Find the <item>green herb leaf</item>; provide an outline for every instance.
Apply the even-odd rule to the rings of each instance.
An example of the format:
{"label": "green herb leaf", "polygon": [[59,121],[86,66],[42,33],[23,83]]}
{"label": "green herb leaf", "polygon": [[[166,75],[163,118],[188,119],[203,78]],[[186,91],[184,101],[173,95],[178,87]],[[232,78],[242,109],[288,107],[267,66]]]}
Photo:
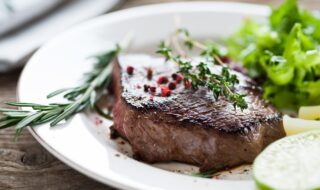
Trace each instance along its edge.
{"label": "green herb leaf", "polygon": [[48,105],[37,104],[35,103],[13,102],[6,102],[7,105],[20,108],[26,107],[30,108],[30,111],[24,111],[4,108],[0,108],[0,112],[5,116],[0,117],[0,129],[10,127],[16,125],[16,137],[18,137],[26,126],[34,126],[50,122],[51,127],[52,126],[56,125],[63,120],[67,120],[77,113],[89,107],[93,107],[99,96],[98,95],[105,87],[105,86],[110,84],[111,80],[112,65],[110,64],[120,50],[118,45],[117,48],[106,53],[95,57],[97,61],[92,71],[86,75],[86,81],[80,86],[73,88],[68,88],[55,91],[49,94],[48,98],[64,93],[65,93],[64,97],[71,102],[65,103],[52,103]]}
{"label": "green herb leaf", "polygon": [[231,58],[243,63],[243,66],[248,69],[250,76],[264,81],[264,97],[280,109],[297,109],[299,106],[320,104],[320,99],[315,97],[319,97],[320,82],[320,45],[320,17],[306,10],[299,10],[297,0],[286,0],[284,4],[273,10],[269,18],[269,23],[263,24],[259,24],[251,20],[246,20],[240,30],[233,35],[228,40],[228,47]]}
{"label": "green herb leaf", "polygon": [[33,122],[35,120],[36,120],[41,117],[44,113],[42,112],[37,112],[35,113],[30,115],[21,120],[16,126],[16,129],[21,129],[27,126]]}
{"label": "green herb leaf", "polygon": [[182,33],[184,41],[193,45],[201,49],[202,51],[201,55],[207,58],[208,61],[212,60],[224,66],[223,67],[220,75],[211,72],[206,62],[201,62],[194,67],[191,62],[187,59],[181,57],[181,55],[175,56],[173,55],[172,50],[168,45],[163,42],[160,43],[157,53],[161,54],[165,57],[166,61],[169,60],[174,62],[179,65],[179,72],[183,74],[185,82],[190,82],[193,89],[198,89],[201,85],[201,87],[205,87],[210,91],[212,91],[213,95],[216,100],[222,95],[224,96],[233,103],[235,108],[238,107],[242,110],[247,108],[248,106],[244,98],[245,96],[232,91],[231,88],[233,85],[239,82],[236,75],[229,72],[229,68],[221,61],[218,46],[211,44],[205,45],[191,38],[189,32],[185,29],[179,29],[178,34]]}
{"label": "green herb leaf", "polygon": [[190,175],[197,177],[207,178],[211,178],[218,172],[214,170],[210,170],[205,172],[199,172],[193,173]]}
{"label": "green herb leaf", "polygon": [[273,12],[270,17],[270,21],[271,27],[277,30],[280,34],[283,33],[289,33],[294,25],[296,23],[300,22],[301,19],[300,16],[297,3],[297,0],[285,0],[287,1],[278,8],[273,10]]}
{"label": "green herb leaf", "polygon": [[20,120],[16,118],[4,117],[4,119],[2,120],[0,120],[0,129],[2,129],[10,127],[13,125],[14,125],[20,121]]}
{"label": "green herb leaf", "polygon": [[70,88],[66,88],[64,89],[60,89],[53,92],[48,95],[47,96],[48,99],[58,95],[62,93],[67,92],[71,90]]}

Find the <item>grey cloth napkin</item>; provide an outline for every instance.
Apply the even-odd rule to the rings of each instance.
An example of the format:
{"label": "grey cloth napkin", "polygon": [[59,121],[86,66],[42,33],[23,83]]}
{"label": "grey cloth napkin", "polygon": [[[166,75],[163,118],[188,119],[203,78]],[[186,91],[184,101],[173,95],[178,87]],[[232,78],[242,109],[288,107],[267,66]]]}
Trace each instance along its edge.
{"label": "grey cloth napkin", "polygon": [[[113,8],[121,2],[121,0],[28,0],[0,0],[0,27],[0,73],[22,65],[27,58],[42,44],[49,39],[60,32],[73,25],[80,22],[95,16],[105,13]],[[47,15],[43,16],[45,13],[49,13]],[[26,4],[22,5],[21,1]]]}
{"label": "grey cloth napkin", "polygon": [[0,0],[0,37],[5,35],[17,28],[22,27],[28,23],[40,17],[57,7],[61,4],[68,1],[66,0],[50,0],[46,1],[40,0]]}

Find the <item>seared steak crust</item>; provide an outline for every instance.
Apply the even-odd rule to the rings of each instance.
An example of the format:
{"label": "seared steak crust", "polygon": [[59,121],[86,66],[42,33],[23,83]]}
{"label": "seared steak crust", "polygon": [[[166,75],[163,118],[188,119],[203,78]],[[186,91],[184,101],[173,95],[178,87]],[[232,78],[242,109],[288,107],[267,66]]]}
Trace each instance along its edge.
{"label": "seared steak crust", "polygon": [[[172,63],[164,63],[163,59],[140,55],[127,55],[119,58],[115,65],[113,73],[115,97],[116,101],[114,112],[114,121],[116,130],[132,145],[135,155],[145,162],[172,161],[179,161],[200,166],[201,171],[222,169],[252,162],[257,155],[269,144],[285,135],[282,124],[281,114],[276,111],[261,98],[261,91],[252,80],[239,73],[237,73],[240,84],[235,86],[235,90],[247,95],[246,100],[250,107],[243,111],[234,108],[233,104],[221,96],[218,101],[214,100],[212,93],[203,88],[197,90],[185,89],[183,84],[177,85],[177,89],[173,90],[170,97],[159,97],[159,87],[154,95],[144,91],[143,85],[159,86],[156,81],[161,75],[171,79],[171,74],[177,71],[177,67]],[[134,66],[134,72],[131,76],[125,71],[128,65]],[[151,80],[147,79],[147,68],[153,69],[153,76]],[[222,68],[215,66],[217,73]]]}

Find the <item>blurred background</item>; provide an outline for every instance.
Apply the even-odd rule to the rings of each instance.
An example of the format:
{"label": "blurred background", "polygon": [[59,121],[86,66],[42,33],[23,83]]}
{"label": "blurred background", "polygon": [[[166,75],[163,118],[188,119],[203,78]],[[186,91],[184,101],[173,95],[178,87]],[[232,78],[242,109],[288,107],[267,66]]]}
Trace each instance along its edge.
{"label": "blurred background", "polygon": [[[80,23],[97,16],[118,10],[138,6],[157,3],[176,2],[180,0],[0,0],[0,102],[9,101],[14,101],[16,97],[16,86],[21,71],[23,67],[32,54],[45,42],[51,38],[76,24]],[[40,146],[26,130],[16,143],[13,139],[14,135],[14,129],[7,129],[0,132],[0,189],[90,189],[112,189],[88,178],[73,170],[59,161]],[[224,2],[229,1],[274,5],[280,4],[283,0],[224,0]],[[320,9],[320,0],[299,0],[300,4],[305,7],[311,9]]]}

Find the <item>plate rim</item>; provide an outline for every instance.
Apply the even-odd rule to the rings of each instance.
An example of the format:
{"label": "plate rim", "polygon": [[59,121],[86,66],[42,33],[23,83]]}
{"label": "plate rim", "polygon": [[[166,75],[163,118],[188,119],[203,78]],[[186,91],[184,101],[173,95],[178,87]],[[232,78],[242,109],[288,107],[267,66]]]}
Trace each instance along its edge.
{"label": "plate rim", "polygon": [[[16,92],[16,97],[17,101],[20,101],[20,94],[21,82],[25,75],[27,69],[29,68],[34,57],[41,53],[42,50],[57,39],[73,31],[76,31],[84,26],[90,26],[100,22],[98,20],[110,19],[117,20],[117,17],[124,17],[128,18],[129,13],[136,13],[140,12],[140,16],[151,14],[146,11],[147,10],[149,11],[157,9],[157,13],[164,13],[169,11],[164,8],[171,7],[181,7],[184,5],[191,6],[205,7],[206,4],[211,6],[215,5],[222,6],[236,6],[256,8],[270,12],[269,6],[265,5],[249,3],[237,2],[225,2],[221,1],[206,1],[184,2],[175,2],[161,3],[148,5],[144,5],[136,7],[132,7],[116,11],[99,16],[80,23],[73,26],[63,31],[54,37],[45,42],[28,60],[21,73],[17,83]],[[127,185],[123,183],[121,178],[117,179],[116,178],[106,177],[101,176],[89,170],[67,158],[63,154],[56,150],[47,143],[44,139],[39,136],[34,128],[28,126],[27,129],[36,140],[49,152],[62,162],[71,168],[92,179],[106,185],[118,188],[133,189],[138,189],[138,186]],[[262,13],[254,10],[250,10],[250,14],[263,15],[267,16],[266,13]],[[236,13],[244,13],[248,14],[247,9],[238,9]],[[221,12],[226,12],[225,10],[221,10]],[[216,10],[213,11],[217,12]]]}

